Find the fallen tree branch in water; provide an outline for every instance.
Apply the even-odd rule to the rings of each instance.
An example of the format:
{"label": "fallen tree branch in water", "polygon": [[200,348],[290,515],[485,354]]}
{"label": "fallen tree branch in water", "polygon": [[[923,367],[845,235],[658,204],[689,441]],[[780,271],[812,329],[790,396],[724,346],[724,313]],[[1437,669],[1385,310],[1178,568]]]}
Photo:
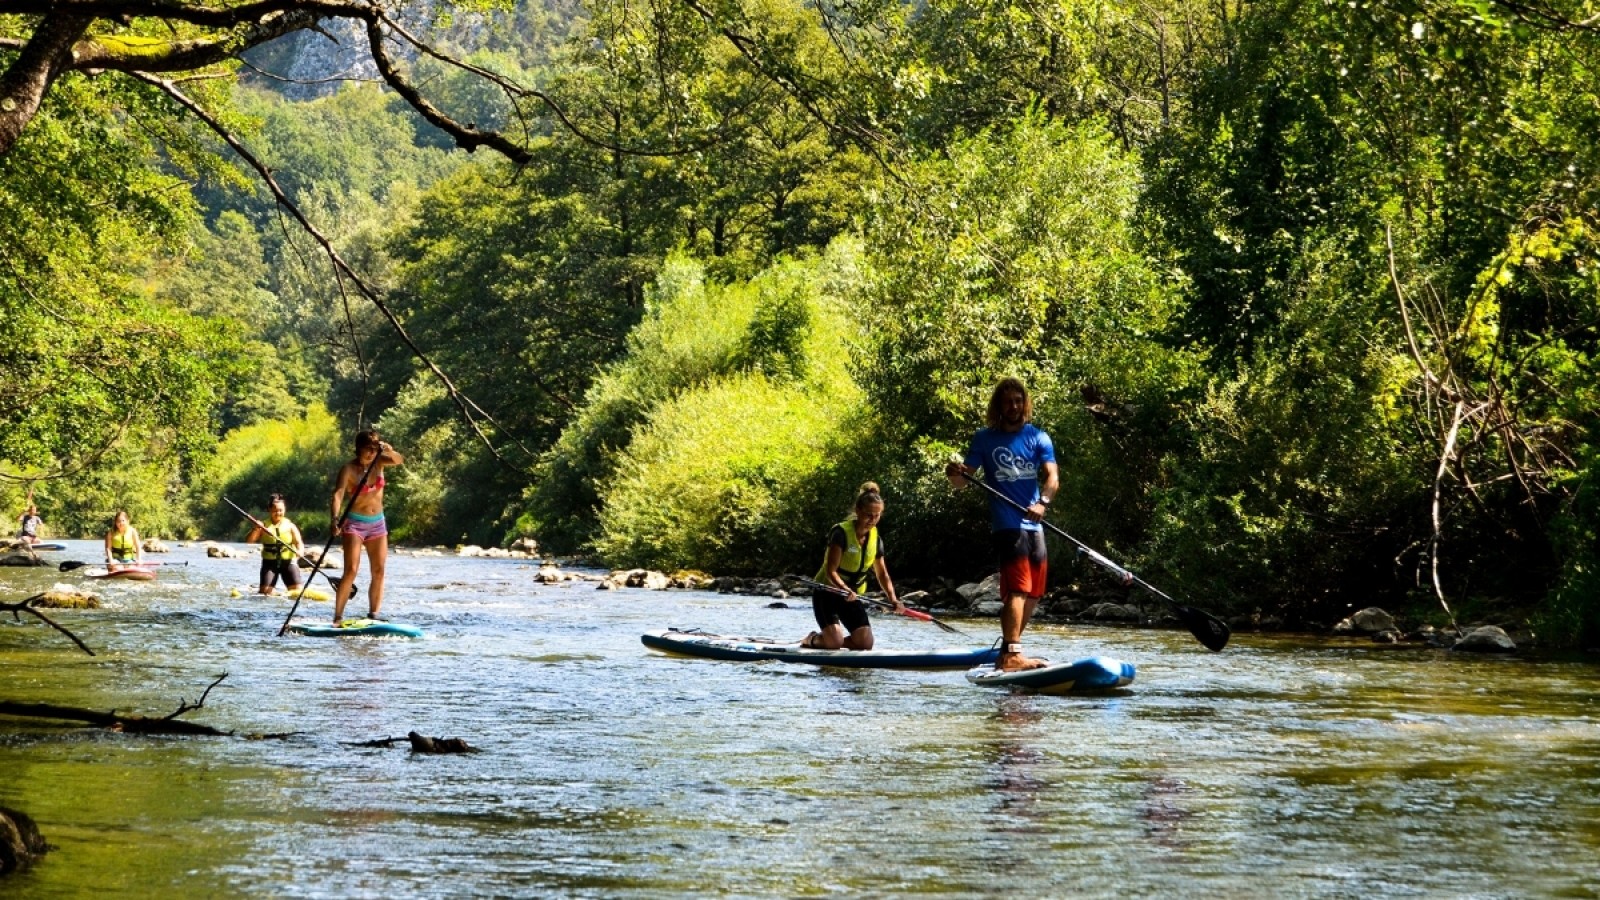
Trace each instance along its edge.
{"label": "fallen tree branch in water", "polygon": [[175,734],[231,736],[231,732],[221,731],[210,726],[167,718],[154,718],[131,713],[122,714],[114,710],[104,712],[82,708],[41,703],[0,700],[0,715],[74,721],[132,734]]}
{"label": "fallen tree branch in water", "polygon": [[[202,707],[211,690],[229,676],[224,673],[210,684],[193,705],[182,699],[178,709],[167,716],[158,718],[132,713],[120,713],[115,710],[104,711],[45,703],[35,703],[0,699],[0,714],[17,717],[79,722],[129,734],[158,735],[236,736],[234,732],[221,730],[207,725],[178,720],[177,716]],[[285,739],[299,732],[242,735],[247,739]]]}
{"label": "fallen tree branch in water", "polygon": [[0,613],[7,611],[11,612],[16,620],[20,622],[20,612],[26,612],[40,619],[53,628],[65,635],[87,654],[91,656],[96,655],[89,647],[73,633],[31,606],[46,595],[37,594],[24,600],[15,602],[0,602]]}
{"label": "fallen tree branch in water", "polygon": [[177,710],[165,717],[165,721],[170,721],[187,712],[202,708],[206,698],[215,687],[229,676],[226,672],[218,676],[205,690],[195,704],[191,705],[185,700],[180,699],[180,704]]}
{"label": "fallen tree branch in water", "polygon": [[460,738],[432,738],[424,736],[414,730],[404,737],[389,737],[360,742],[347,743],[347,746],[370,748],[392,748],[396,742],[408,741],[412,752],[416,753],[437,754],[476,753],[482,751]]}

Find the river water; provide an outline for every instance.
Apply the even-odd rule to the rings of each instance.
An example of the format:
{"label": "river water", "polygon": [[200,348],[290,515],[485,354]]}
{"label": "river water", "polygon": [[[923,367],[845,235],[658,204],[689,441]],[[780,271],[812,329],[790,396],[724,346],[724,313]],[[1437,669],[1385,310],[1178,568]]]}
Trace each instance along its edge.
{"label": "river water", "polygon": [[[1010,695],[969,686],[960,672],[857,671],[674,658],[647,651],[638,635],[663,626],[796,638],[810,629],[809,609],[768,609],[766,599],[699,592],[596,591],[592,583],[539,586],[527,561],[394,555],[384,613],[427,629],[424,640],[276,638],[288,602],[251,597],[255,560],[207,560],[198,548],[180,548],[156,583],[92,582],[106,608],[54,613],[98,652],[88,658],[38,621],[0,622],[0,698],[166,715],[226,671],[228,677],[188,719],[243,733],[298,732],[289,739],[138,737],[0,718],[0,804],[31,813],[55,848],[37,868],[0,883],[4,897],[49,898],[95,894],[296,897],[620,897],[864,895],[1020,896],[1597,897],[1600,882],[1600,667],[1581,660],[1478,658],[1302,637],[1238,635],[1223,654],[1208,653],[1185,632],[1045,627],[1030,634],[1030,650],[1056,660],[1105,654],[1136,663],[1139,680],[1123,694],[1089,698]],[[466,739],[483,753],[437,757],[352,744],[411,732]],[[948,646],[947,635],[922,622],[877,618],[880,647]],[[14,601],[58,582],[90,583],[54,569],[0,569],[0,596]],[[56,559],[98,559],[98,544],[73,541]],[[988,642],[996,622],[957,622]],[[305,603],[301,610],[326,617],[328,603]]]}

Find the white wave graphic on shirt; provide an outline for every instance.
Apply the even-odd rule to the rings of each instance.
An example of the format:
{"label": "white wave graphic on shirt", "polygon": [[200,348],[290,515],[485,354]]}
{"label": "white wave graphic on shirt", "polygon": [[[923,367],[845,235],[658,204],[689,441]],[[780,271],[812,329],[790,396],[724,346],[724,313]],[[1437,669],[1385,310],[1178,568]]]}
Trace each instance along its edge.
{"label": "white wave graphic on shirt", "polygon": [[995,480],[1002,482],[1014,482],[1032,480],[1037,480],[1037,466],[1031,459],[1018,455],[1009,448],[1000,446],[991,453],[994,464],[993,476]]}

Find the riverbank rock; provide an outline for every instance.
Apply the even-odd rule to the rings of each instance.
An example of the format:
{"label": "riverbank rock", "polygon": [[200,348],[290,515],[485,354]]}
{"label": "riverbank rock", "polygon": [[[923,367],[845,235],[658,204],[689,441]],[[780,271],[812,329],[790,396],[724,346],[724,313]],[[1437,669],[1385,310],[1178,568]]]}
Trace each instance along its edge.
{"label": "riverbank rock", "polygon": [[955,591],[972,607],[981,610],[987,603],[997,603],[1001,602],[1000,591],[1000,575],[996,573],[977,583],[960,585]]}
{"label": "riverbank rock", "polygon": [[537,556],[539,552],[538,544],[537,540],[531,537],[524,536],[519,538],[511,544],[509,549],[514,552],[519,552],[527,554],[530,556]]}
{"label": "riverbank rock", "polygon": [[1517,648],[1512,638],[1502,629],[1496,626],[1481,626],[1471,631],[1454,643],[1452,649],[1457,651],[1483,653],[1502,653],[1515,652]]}
{"label": "riverbank rock", "polygon": [[1121,622],[1139,622],[1143,617],[1142,611],[1137,607],[1130,605],[1107,602],[1093,604],[1081,613],[1083,618],[1094,621]]}
{"label": "riverbank rock", "polygon": [[681,570],[672,574],[669,578],[671,587],[675,589],[695,590],[706,589],[716,580],[704,572]]}
{"label": "riverbank rock", "polygon": [[14,553],[0,557],[0,566],[15,567],[32,567],[49,565],[49,563],[41,558],[24,553]]}
{"label": "riverbank rock", "polygon": [[313,567],[319,569],[342,569],[343,565],[342,555],[337,551],[330,549],[327,553],[319,556],[317,551],[308,551],[302,559],[297,562],[301,568]]}
{"label": "riverbank rock", "polygon": [[96,609],[101,607],[101,602],[97,595],[77,590],[62,584],[58,584],[38,596],[31,605],[40,608],[65,609]]}
{"label": "riverbank rock", "polygon": [[1337,634],[1356,634],[1373,635],[1397,629],[1394,617],[1380,608],[1371,607],[1359,611],[1336,624],[1332,631]]}
{"label": "riverbank rock", "polygon": [[554,584],[577,580],[576,576],[563,571],[554,564],[544,564],[539,567],[532,578],[537,582],[544,584]]}
{"label": "riverbank rock", "polygon": [[159,539],[151,537],[143,540],[141,545],[143,553],[171,553],[171,548]]}
{"label": "riverbank rock", "polygon": [[40,859],[50,849],[31,818],[24,813],[0,806],[0,875],[7,874],[29,867]]}
{"label": "riverbank rock", "polygon": [[221,545],[208,540],[204,545],[208,558],[220,558],[224,559],[247,558],[249,554],[243,551]]}
{"label": "riverbank rock", "polygon": [[596,587],[602,590],[625,588],[640,588],[650,590],[665,590],[671,587],[671,579],[663,573],[653,570],[634,569],[623,571],[614,571]]}

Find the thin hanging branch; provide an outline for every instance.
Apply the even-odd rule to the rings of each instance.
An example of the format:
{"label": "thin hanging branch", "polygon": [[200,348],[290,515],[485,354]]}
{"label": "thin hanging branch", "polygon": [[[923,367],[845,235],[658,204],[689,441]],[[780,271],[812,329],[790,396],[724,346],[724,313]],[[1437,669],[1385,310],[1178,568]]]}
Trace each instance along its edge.
{"label": "thin hanging branch", "polygon": [[[311,222],[277,182],[272,173],[229,129],[170,81],[146,73],[130,72],[130,76],[160,89],[207,125],[216,134],[258,174],[280,207],[293,217],[303,230],[315,240],[341,277],[347,278],[357,291],[383,314],[402,341],[444,387],[475,435],[497,461],[508,465],[480,423],[486,423],[499,429],[498,422],[460,390],[449,377],[413,340],[398,317],[378,293],[338,252],[330,240]],[[530,458],[537,456],[517,438],[498,429]]]}

